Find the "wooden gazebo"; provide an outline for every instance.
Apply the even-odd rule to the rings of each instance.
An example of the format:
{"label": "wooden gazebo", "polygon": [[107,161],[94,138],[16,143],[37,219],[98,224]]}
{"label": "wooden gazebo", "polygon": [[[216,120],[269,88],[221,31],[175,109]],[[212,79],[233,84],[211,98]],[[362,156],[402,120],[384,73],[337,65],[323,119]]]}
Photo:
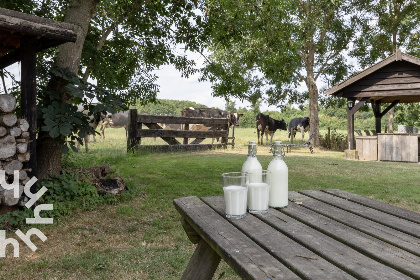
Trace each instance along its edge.
{"label": "wooden gazebo", "polygon": [[22,13],[2,8],[0,8],[0,70],[21,60],[21,114],[28,122],[30,126],[29,132],[31,141],[29,146],[31,155],[27,167],[32,170],[31,175],[36,177],[36,134],[37,130],[36,117],[36,53],[43,50],[68,42],[75,42],[77,37],[75,30],[75,26],[69,24]]}
{"label": "wooden gazebo", "polygon": [[[407,103],[420,102],[420,58],[409,55],[398,50],[393,55],[343,82],[325,91],[327,94],[345,98],[347,99],[347,121],[348,125],[347,129],[348,133],[349,149],[354,151],[354,115],[366,102],[370,102],[374,113],[377,133],[381,133],[381,118],[392,108],[399,103]],[[381,104],[389,104],[385,110],[381,112]]]}

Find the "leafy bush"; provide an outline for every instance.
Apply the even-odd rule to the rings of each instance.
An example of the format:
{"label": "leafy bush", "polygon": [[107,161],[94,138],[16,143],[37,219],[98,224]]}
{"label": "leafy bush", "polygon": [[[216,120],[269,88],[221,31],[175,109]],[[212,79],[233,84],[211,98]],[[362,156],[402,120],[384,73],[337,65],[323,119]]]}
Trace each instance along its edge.
{"label": "leafy bush", "polygon": [[78,173],[65,173],[56,176],[52,176],[42,182],[42,186],[45,186],[48,190],[41,198],[38,202],[46,204],[54,204],[54,210],[52,211],[54,216],[60,216],[69,214],[77,208],[82,209],[90,209],[94,206],[98,205],[101,201],[101,198],[93,184]]}
{"label": "leafy bush", "polygon": [[325,136],[320,135],[320,145],[325,148],[328,149],[338,151],[344,151],[348,146],[347,141],[347,136],[343,134],[339,133],[334,128],[332,131],[328,128],[328,133],[324,135]]}
{"label": "leafy bush", "polygon": [[[77,173],[63,173],[63,174],[50,177],[37,184],[40,189],[43,185],[48,189],[47,192],[42,195],[37,202],[37,204],[53,204],[54,209],[51,211],[42,211],[40,216],[54,218],[71,214],[74,210],[79,209],[86,210],[103,203],[115,199],[99,195],[95,186],[81,175]],[[33,210],[23,207],[23,209],[0,215],[0,229],[11,229],[26,227],[26,218],[30,218],[34,217]]]}

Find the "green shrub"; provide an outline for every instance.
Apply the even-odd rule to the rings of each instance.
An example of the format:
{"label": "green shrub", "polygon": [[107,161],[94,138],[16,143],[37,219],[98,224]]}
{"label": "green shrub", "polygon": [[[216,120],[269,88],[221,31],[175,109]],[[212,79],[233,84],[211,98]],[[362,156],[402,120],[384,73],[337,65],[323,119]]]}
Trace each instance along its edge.
{"label": "green shrub", "polygon": [[[41,211],[41,217],[47,217],[54,218],[71,214],[74,210],[78,209],[87,210],[92,208],[109,200],[116,199],[105,196],[100,196],[97,191],[94,185],[83,176],[77,173],[63,173],[63,174],[50,177],[37,184],[40,189],[43,185],[48,189],[38,200],[36,204],[53,204],[53,211]],[[33,209],[22,208],[22,209],[0,215],[0,229],[11,229],[26,227],[26,218],[34,218]]]}
{"label": "green shrub", "polygon": [[48,179],[42,181],[42,186],[45,186],[49,190],[40,198],[39,202],[41,203],[54,205],[53,216],[60,216],[69,214],[76,209],[90,209],[100,203],[102,199],[94,185],[83,176],[77,173],[62,173],[64,174],[49,177]]}
{"label": "green shrub", "polygon": [[343,134],[337,132],[336,128],[332,130],[328,129],[328,133],[324,135],[325,136],[320,135],[320,145],[325,148],[330,150],[339,151],[343,151],[348,148],[347,140],[347,136]]}

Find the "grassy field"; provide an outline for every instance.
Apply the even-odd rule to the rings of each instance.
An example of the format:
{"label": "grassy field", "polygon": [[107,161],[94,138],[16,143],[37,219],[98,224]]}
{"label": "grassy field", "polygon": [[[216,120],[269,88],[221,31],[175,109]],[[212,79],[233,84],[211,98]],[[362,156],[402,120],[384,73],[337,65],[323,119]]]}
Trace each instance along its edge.
{"label": "grassy field", "polygon": [[[20,258],[13,258],[10,251],[0,263],[0,279],[179,279],[195,247],[188,239],[179,222],[179,216],[172,204],[174,198],[186,196],[205,196],[222,195],[221,172],[238,171],[246,158],[248,140],[257,140],[256,133],[253,129],[237,129],[235,133],[236,141],[235,149],[218,150],[202,152],[154,153],[143,152],[126,154],[125,133],[123,129],[107,129],[105,140],[98,139],[96,143],[91,143],[89,153],[82,152],[70,155],[66,160],[66,164],[84,167],[100,164],[108,164],[117,176],[122,176],[129,188],[121,197],[119,201],[111,205],[104,205],[90,211],[80,211],[66,217],[55,219],[55,224],[42,227],[42,232],[49,238],[43,243],[35,237],[31,238],[39,249],[33,253],[25,244],[21,244]],[[351,161],[344,159],[344,154],[339,152],[331,152],[315,149],[314,154],[310,154],[308,148],[302,147],[287,154],[285,161],[289,168],[289,190],[337,188],[352,192],[416,211],[420,211],[420,164],[404,163]],[[214,279],[239,279],[226,264],[222,263],[216,273]],[[265,169],[272,158],[268,146],[258,146],[258,158]],[[286,132],[276,133],[275,140],[287,140]],[[150,139],[141,143],[155,144],[159,140]]]}

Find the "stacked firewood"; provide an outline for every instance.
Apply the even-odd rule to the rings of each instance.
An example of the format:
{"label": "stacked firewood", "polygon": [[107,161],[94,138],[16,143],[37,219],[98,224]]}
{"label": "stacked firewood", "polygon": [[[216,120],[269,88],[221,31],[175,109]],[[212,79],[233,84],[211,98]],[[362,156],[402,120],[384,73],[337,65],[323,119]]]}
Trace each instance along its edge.
{"label": "stacked firewood", "polygon": [[7,190],[0,185],[0,200],[1,204],[10,206],[19,204],[20,197],[22,196],[24,186],[30,179],[27,173],[29,170],[23,168],[23,162],[27,162],[30,158],[29,143],[29,123],[24,119],[19,119],[13,112],[16,108],[16,99],[13,95],[3,94],[0,97],[0,170],[5,170],[4,171],[5,175],[3,178],[3,171],[0,174],[0,183],[4,185],[4,179],[6,183],[11,184],[15,181],[15,173],[19,175],[19,198],[14,198],[14,189]]}

